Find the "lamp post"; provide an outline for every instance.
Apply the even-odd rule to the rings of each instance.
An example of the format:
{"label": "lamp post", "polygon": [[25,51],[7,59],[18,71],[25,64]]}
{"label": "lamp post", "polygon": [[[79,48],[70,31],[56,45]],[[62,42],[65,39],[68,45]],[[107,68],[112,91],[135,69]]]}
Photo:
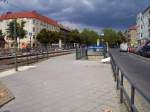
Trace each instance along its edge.
{"label": "lamp post", "polygon": [[104,49],[103,54],[105,59],[107,57],[108,47],[108,42],[105,42],[104,44],[104,33],[102,33],[100,34],[101,40],[101,44],[102,44],[104,48],[102,49]]}
{"label": "lamp post", "polygon": [[102,44],[103,44],[104,40],[104,33],[101,33],[100,36]]}

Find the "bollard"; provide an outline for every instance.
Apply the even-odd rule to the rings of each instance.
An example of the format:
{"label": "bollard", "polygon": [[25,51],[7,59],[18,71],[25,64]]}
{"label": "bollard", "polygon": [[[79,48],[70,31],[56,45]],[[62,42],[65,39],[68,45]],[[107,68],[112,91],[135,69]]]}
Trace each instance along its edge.
{"label": "bollard", "polygon": [[49,57],[49,54],[48,49],[46,53],[48,55],[46,56],[48,60]]}
{"label": "bollard", "polygon": [[37,63],[39,61],[38,56],[38,51],[37,54]]}
{"label": "bollard", "polygon": [[85,52],[86,58],[88,61],[88,50],[86,48]]}
{"label": "bollard", "polygon": [[78,60],[78,48],[76,48],[76,60]]}
{"label": "bollard", "polygon": [[17,48],[15,48],[15,71],[18,71],[18,57],[17,52]]}

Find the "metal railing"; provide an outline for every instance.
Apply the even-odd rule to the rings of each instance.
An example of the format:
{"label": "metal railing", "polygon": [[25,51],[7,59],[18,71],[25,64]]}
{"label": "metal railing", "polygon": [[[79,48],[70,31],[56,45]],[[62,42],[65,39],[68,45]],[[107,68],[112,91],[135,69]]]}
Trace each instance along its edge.
{"label": "metal railing", "polygon": [[88,57],[87,53],[87,49],[83,48],[76,48],[76,60],[83,59],[87,59]]}
{"label": "metal railing", "polygon": [[101,57],[101,56],[105,58],[107,57],[107,52],[106,48],[76,48],[76,60],[83,59],[88,59],[86,60],[90,59],[87,57],[94,56]]}
{"label": "metal railing", "polygon": [[[137,103],[135,99],[135,95],[137,95],[134,93],[138,92],[141,95],[143,99],[147,101],[148,103],[150,102],[148,98],[143,94],[139,88],[138,89],[134,83],[132,83],[132,82],[126,75],[122,69],[120,67],[117,62],[117,59],[116,61],[110,52],[109,54],[111,58],[111,63],[114,76],[114,77],[116,84],[117,91],[118,89],[120,92],[120,103],[124,103],[126,100],[129,107],[129,111],[132,112],[142,112],[136,107],[135,103]],[[129,83],[130,87],[130,93],[128,93],[128,92],[125,88],[125,81],[126,79]]]}
{"label": "metal railing", "polygon": [[[55,51],[39,52],[40,51],[32,52],[25,52],[21,54],[19,53],[17,56],[17,67],[25,65],[27,65],[41,61],[45,59],[49,59],[47,58],[52,57],[59,56],[69,54],[71,53],[71,50],[57,50],[59,51]],[[0,57],[0,71],[1,71],[12,68],[16,67],[15,62],[15,56],[13,55],[8,56]]]}

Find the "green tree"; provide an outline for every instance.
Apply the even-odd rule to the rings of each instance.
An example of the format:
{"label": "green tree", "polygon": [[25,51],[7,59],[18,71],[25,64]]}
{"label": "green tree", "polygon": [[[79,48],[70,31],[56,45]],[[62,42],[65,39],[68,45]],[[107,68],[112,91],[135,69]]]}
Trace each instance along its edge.
{"label": "green tree", "polygon": [[4,48],[6,42],[5,41],[4,36],[2,32],[2,30],[0,30],[0,48]]}
{"label": "green tree", "polygon": [[0,38],[3,39],[4,39],[4,36],[1,29],[0,32]]}
{"label": "green tree", "polygon": [[72,31],[71,31],[68,36],[67,41],[70,43],[81,43],[81,40],[79,31],[76,29]]}
{"label": "green tree", "polygon": [[103,30],[104,34],[104,41],[108,42],[108,43],[110,46],[116,44],[117,44],[117,43],[119,39],[117,35],[116,31],[110,28],[106,29]]}
{"label": "green tree", "polygon": [[48,30],[44,29],[42,29],[37,35],[37,37],[36,37],[38,41],[42,44],[47,45],[49,42],[50,44],[50,32]]}
{"label": "green tree", "polygon": [[2,30],[0,30],[0,37],[4,36],[3,35]]}
{"label": "green tree", "polygon": [[[26,22],[22,21],[19,23],[18,24],[17,20],[13,20],[7,25],[8,27],[6,30],[9,38],[13,39],[14,41],[15,37],[16,36],[20,38],[20,39],[25,37],[26,33],[26,31],[24,29],[25,23]],[[14,35],[15,30],[17,30],[16,31],[16,35]],[[16,28],[17,29],[15,29],[14,26],[15,24]]]}
{"label": "green tree", "polygon": [[108,29],[103,29],[104,35],[104,39],[107,43],[108,41],[109,46],[115,45],[119,45],[123,42],[127,42],[127,38],[125,37],[121,31],[117,32],[114,30],[110,28],[106,28]]}
{"label": "green tree", "polygon": [[24,29],[26,21],[25,23],[25,21],[21,21],[20,25],[19,23],[18,25],[18,29],[17,32],[18,30],[18,35],[20,39],[25,37],[25,36],[27,33],[26,29],[25,31]]}
{"label": "green tree", "polygon": [[[7,25],[8,27],[6,30],[8,35],[6,35],[10,38],[14,40],[15,39],[14,34],[14,23],[16,26],[17,27],[17,22],[18,21],[14,20],[12,21]],[[17,29],[17,28],[16,28],[16,29]]]}
{"label": "green tree", "polygon": [[64,34],[62,32],[58,32],[58,37],[57,37],[59,41],[61,39],[63,42],[64,38]]}
{"label": "green tree", "polygon": [[51,45],[53,43],[58,43],[60,38],[61,40],[65,37],[64,36],[61,32],[49,32],[50,34],[50,41]]}
{"label": "green tree", "polygon": [[[19,22],[21,23],[17,22],[17,20],[12,20],[10,23],[9,22],[7,26],[9,27],[5,30],[7,31],[7,37],[13,40],[17,39],[18,37],[19,41],[19,46],[20,44],[20,39],[24,38],[27,32],[26,31],[25,29],[24,31],[24,27],[26,22],[23,21]],[[18,43],[16,43],[16,46],[18,46]],[[14,27],[15,25],[15,29]]]}
{"label": "green tree", "polygon": [[92,45],[96,44],[97,40],[99,37],[98,33],[92,30],[88,29],[84,29],[81,33],[81,38],[83,43],[87,45]]}
{"label": "green tree", "polygon": [[118,44],[121,44],[123,42],[127,42],[127,38],[125,37],[121,31],[120,30],[117,34],[118,38]]}

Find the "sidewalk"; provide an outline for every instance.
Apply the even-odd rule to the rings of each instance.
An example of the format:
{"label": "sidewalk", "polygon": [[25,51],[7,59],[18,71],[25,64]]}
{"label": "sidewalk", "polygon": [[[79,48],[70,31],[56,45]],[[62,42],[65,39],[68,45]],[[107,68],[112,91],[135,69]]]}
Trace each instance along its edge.
{"label": "sidewalk", "polygon": [[9,112],[103,112],[104,109],[111,108],[115,112],[127,112],[124,106],[119,104],[119,97],[116,92],[115,85],[110,65],[106,64],[102,64],[97,61],[76,61],[74,55],[67,55],[53,58],[43,62],[39,63],[32,68],[25,71],[19,72],[15,74],[4,77],[0,79],[3,83],[7,85],[15,95],[16,99],[4,107],[3,110]]}

